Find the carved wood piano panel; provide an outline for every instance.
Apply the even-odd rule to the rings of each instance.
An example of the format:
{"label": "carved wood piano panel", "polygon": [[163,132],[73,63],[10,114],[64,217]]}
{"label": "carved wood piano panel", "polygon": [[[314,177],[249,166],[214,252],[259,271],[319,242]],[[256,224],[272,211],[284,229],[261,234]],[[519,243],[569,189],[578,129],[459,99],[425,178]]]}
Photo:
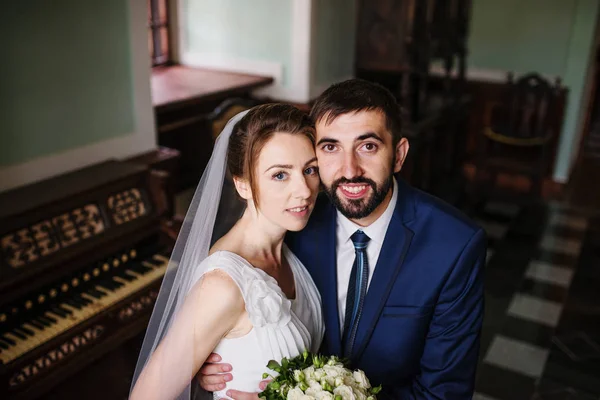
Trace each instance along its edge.
{"label": "carved wood piano panel", "polygon": [[0,398],[36,398],[63,379],[145,329],[167,265],[170,250],[161,238],[158,210],[150,186],[152,180],[150,170],[144,166],[118,161],[109,161],[73,173],[0,194]]}

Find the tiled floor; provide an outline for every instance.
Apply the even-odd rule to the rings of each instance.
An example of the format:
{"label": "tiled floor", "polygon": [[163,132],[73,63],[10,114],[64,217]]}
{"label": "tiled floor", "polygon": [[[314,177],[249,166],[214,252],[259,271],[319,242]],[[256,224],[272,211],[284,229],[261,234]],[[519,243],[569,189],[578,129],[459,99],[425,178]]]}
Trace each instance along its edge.
{"label": "tiled floor", "polygon": [[484,361],[485,363],[499,367],[534,378],[540,377],[543,371],[544,366],[548,356],[548,350],[539,346],[515,339],[509,338],[499,334],[495,336],[491,344],[486,353]]}
{"label": "tiled floor", "polygon": [[[600,399],[600,298],[594,294],[600,287],[600,219],[595,213],[553,204],[534,206],[516,211],[511,220],[505,222],[507,230],[497,226],[499,206],[481,213],[481,224],[493,238],[491,242],[493,249],[486,266],[486,313],[475,399],[503,400],[536,399]],[[495,221],[491,226],[488,219]]]}

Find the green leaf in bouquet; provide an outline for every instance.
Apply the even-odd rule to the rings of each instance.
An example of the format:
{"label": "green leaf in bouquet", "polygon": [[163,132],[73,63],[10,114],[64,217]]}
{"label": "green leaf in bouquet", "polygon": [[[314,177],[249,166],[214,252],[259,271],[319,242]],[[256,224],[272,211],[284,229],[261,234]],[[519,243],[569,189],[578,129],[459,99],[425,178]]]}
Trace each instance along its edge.
{"label": "green leaf in bouquet", "polygon": [[343,397],[340,395],[336,395],[334,398],[334,400],[343,400]]}
{"label": "green leaf in bouquet", "polygon": [[327,391],[332,393],[334,389],[332,385],[325,381],[326,382],[321,382],[322,388]]}
{"label": "green leaf in bouquet", "polygon": [[373,394],[377,394],[382,390],[382,386],[380,384],[379,386],[371,388],[370,392]]}
{"label": "green leaf in bouquet", "polygon": [[313,364],[314,364],[316,368],[322,368],[324,365],[324,357],[319,355],[315,355],[314,357],[313,355]]}
{"label": "green leaf in bouquet", "polygon": [[279,373],[281,372],[281,366],[278,362],[274,360],[270,360],[268,364],[267,363],[267,368],[268,368]]}
{"label": "green leaf in bouquet", "polygon": [[293,371],[293,377],[296,382],[301,382],[305,381],[305,375],[302,371],[301,369],[297,369]]}
{"label": "green leaf in bouquet", "polygon": [[281,395],[284,399],[287,398],[287,395],[291,388],[290,384],[286,383],[283,383],[280,388],[279,391],[280,397]]}
{"label": "green leaf in bouquet", "polygon": [[330,356],[326,363],[328,365],[335,365],[339,363],[342,363],[340,359],[336,356]]}

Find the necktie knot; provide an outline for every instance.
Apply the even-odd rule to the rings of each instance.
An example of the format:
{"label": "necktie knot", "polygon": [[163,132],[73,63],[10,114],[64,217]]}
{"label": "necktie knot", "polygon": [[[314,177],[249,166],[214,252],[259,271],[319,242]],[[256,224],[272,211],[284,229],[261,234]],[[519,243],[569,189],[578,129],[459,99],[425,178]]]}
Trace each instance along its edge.
{"label": "necktie knot", "polygon": [[351,239],[356,250],[362,250],[366,249],[367,245],[367,244],[370,240],[370,238],[361,230],[357,230],[351,237]]}

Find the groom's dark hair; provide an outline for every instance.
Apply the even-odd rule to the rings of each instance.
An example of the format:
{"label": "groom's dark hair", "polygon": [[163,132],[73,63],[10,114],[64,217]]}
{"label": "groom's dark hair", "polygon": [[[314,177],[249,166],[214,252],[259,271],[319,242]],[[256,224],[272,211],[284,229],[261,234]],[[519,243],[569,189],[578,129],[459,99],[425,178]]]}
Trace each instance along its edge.
{"label": "groom's dark hair", "polygon": [[394,147],[399,142],[402,137],[402,122],[401,109],[394,95],[386,88],[376,83],[360,79],[352,79],[334,84],[324,91],[316,100],[311,110],[310,115],[316,125],[324,117],[326,125],[330,124],[338,117],[344,114],[365,111],[378,111],[384,114],[386,121],[386,126],[392,135]]}

